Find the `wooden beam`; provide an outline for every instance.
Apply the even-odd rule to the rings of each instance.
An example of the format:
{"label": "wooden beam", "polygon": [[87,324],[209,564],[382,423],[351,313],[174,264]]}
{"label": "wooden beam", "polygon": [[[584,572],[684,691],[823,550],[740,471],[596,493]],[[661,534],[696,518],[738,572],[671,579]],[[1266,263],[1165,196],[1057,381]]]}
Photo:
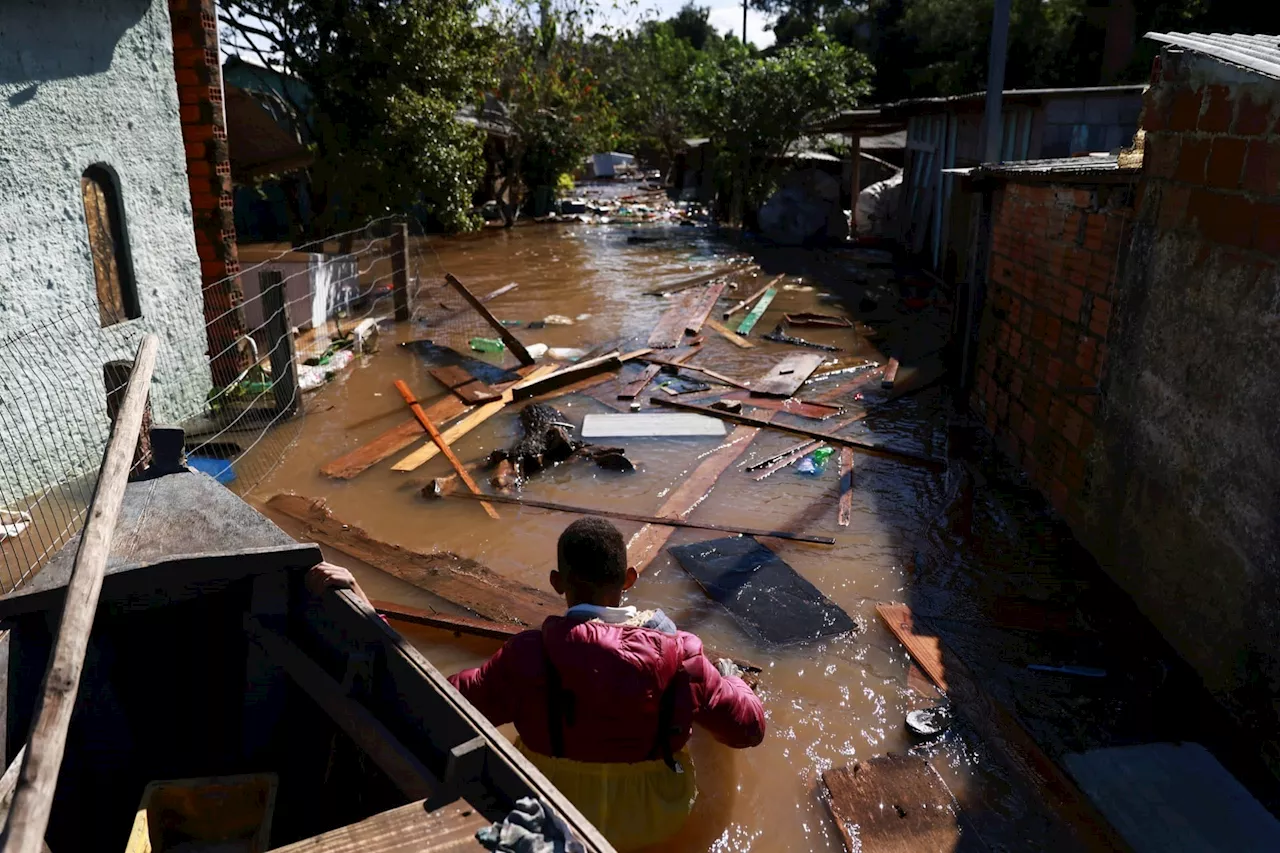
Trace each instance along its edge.
{"label": "wooden beam", "polygon": [[894,385],[899,368],[899,361],[895,358],[891,358],[888,363],[883,375],[881,384],[883,389],[892,389]]}
{"label": "wooden beam", "polygon": [[744,390],[749,390],[750,386],[742,381],[731,378],[707,368],[688,364],[681,361],[668,360],[650,356],[644,356],[643,360],[655,365],[673,367],[700,373],[728,386]]}
{"label": "wooden beam", "polygon": [[245,615],[245,630],[250,640],[256,644],[302,688],[395,785],[404,796],[413,799],[429,797],[439,787],[438,780],[366,707],[347,696],[341,684],[288,639],[263,625],[256,617]]}
{"label": "wooden beam", "polygon": [[449,553],[425,554],[402,548],[374,538],[361,528],[336,519],[322,501],[292,494],[277,494],[265,503],[265,510],[303,523],[301,537],[328,547],[421,588],[490,620],[532,627],[540,626],[546,617],[563,611],[563,601],[549,593],[504,577],[475,562]]}
{"label": "wooden beam", "polygon": [[427,371],[436,381],[455,394],[465,402],[473,405],[492,401],[501,397],[501,392],[497,391],[474,377],[463,367],[455,365],[443,367],[431,368]]}
{"label": "wooden beam", "polygon": [[821,421],[839,414],[843,411],[841,406],[804,400],[793,397],[782,399],[767,397],[754,397],[746,390],[725,394],[720,401],[738,401],[754,407],[763,408]]}
{"label": "wooden beam", "polygon": [[159,344],[157,336],[148,333],[141,338],[127,390],[112,426],[65,594],[65,602],[43,683],[9,817],[1,840],[5,853],[39,853],[42,849],[65,749],[65,745],[107,563],[147,402]]}
{"label": "wooden beam", "polygon": [[705,326],[716,332],[739,348],[754,348],[755,344],[743,337],[737,334],[717,320],[709,317],[705,322]]}
{"label": "wooden beam", "polygon": [[1098,851],[1127,851],[1131,849],[1061,768],[1045,754],[1011,713],[983,690],[966,665],[953,653],[945,653],[936,631],[913,616],[908,605],[880,604],[876,609],[881,618],[934,683],[945,691],[956,709],[963,714],[994,756],[1014,775],[1022,780],[1027,794],[1048,813],[1056,814],[1086,849]]}
{"label": "wooden beam", "polygon": [[521,342],[499,321],[488,310],[457,278],[450,273],[446,273],[446,281],[458,292],[498,335],[522,364],[531,365],[535,363],[533,358]]}
{"label": "wooden beam", "polygon": [[[477,485],[461,462],[456,456],[442,435],[423,410],[407,385],[404,381],[398,379],[393,383],[424,430],[426,430],[433,442],[450,463],[458,476],[474,496],[482,494]],[[497,521],[500,517],[491,504],[482,501],[481,505],[489,516]]]}
{"label": "wooden beam", "polygon": [[622,363],[617,350],[601,356],[559,369],[538,379],[519,384],[513,390],[513,400],[518,401],[528,399],[557,389],[600,373],[610,372],[618,369]]}
{"label": "wooden beam", "polygon": [[716,279],[730,274],[748,271],[754,268],[754,264],[748,265],[732,265],[723,267],[709,273],[702,274],[664,286],[645,291],[645,295],[664,296],[683,291],[712,281]]}
{"label": "wooden beam", "polygon": [[689,324],[689,319],[694,308],[699,304],[701,293],[694,291],[688,291],[675,301],[662,315],[647,339],[647,346],[657,349],[668,349],[678,346],[684,338],[686,328]]}
{"label": "wooden beam", "polygon": [[[326,476],[338,479],[350,479],[418,441],[422,436],[422,428],[415,418],[411,417],[405,421],[391,428],[365,444],[331,461],[320,468],[320,472]],[[429,418],[435,423],[444,423],[465,413],[469,408],[462,400],[450,394],[429,405],[425,410]],[[527,377],[535,368],[524,366],[516,371]],[[497,386],[495,390],[504,392],[513,383]]]}
{"label": "wooden beam", "polygon": [[787,356],[773,366],[769,372],[755,381],[751,387],[752,394],[758,396],[791,397],[823,362],[827,357],[817,353],[807,353],[797,352]]}
{"label": "wooden beam", "polygon": [[838,510],[838,526],[847,527],[851,523],[854,462],[854,456],[852,448],[841,447],[839,457],[840,488]]}
{"label": "wooden beam", "polygon": [[833,538],[734,525],[727,525],[687,521],[683,518],[666,516],[652,516],[598,507],[581,507],[533,499],[496,495],[478,496],[459,492],[455,492],[444,496],[468,499],[489,500],[501,503],[585,515],[592,515],[653,525],[658,524],[670,527],[706,530],[726,533],[783,539],[808,543],[829,545],[835,542]]}
{"label": "wooden beam", "polygon": [[[643,393],[644,389],[661,370],[663,364],[682,364],[700,351],[695,347],[687,347],[685,351],[673,354],[671,358],[664,362],[650,362],[649,366],[645,368],[637,378],[622,385],[620,376],[617,399],[633,399]],[[645,355],[653,351],[648,349],[639,352]]]}
{"label": "wooden beam", "polygon": [[749,314],[741,322],[735,331],[740,335],[747,335],[763,315],[778,292],[775,288],[770,287],[762,294]]}
{"label": "wooden beam", "polygon": [[478,811],[463,800],[433,809],[426,800],[419,800],[307,839],[273,849],[272,853],[441,853],[452,851],[482,849],[474,837],[478,830],[489,826],[490,822]]}
{"label": "wooden beam", "polygon": [[824,442],[807,441],[793,447],[787,452],[773,459],[752,478],[757,482],[762,481],[782,469],[794,463],[810,453],[827,446]]}
{"label": "wooden beam", "polygon": [[785,275],[778,275],[772,279],[766,284],[744,299],[735,304],[721,315],[723,320],[729,320],[732,315],[761,297],[768,291],[774,287]]}
{"label": "wooden beam", "polygon": [[685,332],[689,334],[697,335],[701,330],[722,294],[726,285],[722,282],[709,285],[706,290],[700,293],[700,298],[690,308],[686,321]]}
{"label": "wooden beam", "polygon": [[[513,398],[514,391],[524,382],[534,381],[557,370],[553,365],[540,365],[521,383],[517,383],[503,391],[502,397],[498,400],[479,407],[445,430],[442,436],[447,444],[452,445],[474,429],[501,411]],[[393,471],[412,471],[434,458],[439,451],[435,443],[429,443],[408,455],[392,466]]]}
{"label": "wooden beam", "polygon": [[946,460],[909,451],[892,449],[817,430],[773,423],[765,418],[732,413],[706,406],[701,406],[667,398],[650,397],[651,405],[694,412],[749,426],[772,429],[808,438],[821,440],[833,445],[851,447],[862,452],[921,464],[939,470],[946,469]]}

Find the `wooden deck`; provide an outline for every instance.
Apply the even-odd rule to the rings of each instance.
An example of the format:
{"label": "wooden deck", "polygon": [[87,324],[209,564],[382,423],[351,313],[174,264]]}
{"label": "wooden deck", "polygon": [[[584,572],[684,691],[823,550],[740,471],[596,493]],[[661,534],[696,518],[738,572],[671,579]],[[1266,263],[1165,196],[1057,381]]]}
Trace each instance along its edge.
{"label": "wooden deck", "polygon": [[439,853],[443,851],[484,850],[483,846],[475,839],[475,832],[491,824],[479,812],[464,801],[460,799],[446,805],[433,808],[426,799],[375,815],[365,820],[275,849],[275,853]]}

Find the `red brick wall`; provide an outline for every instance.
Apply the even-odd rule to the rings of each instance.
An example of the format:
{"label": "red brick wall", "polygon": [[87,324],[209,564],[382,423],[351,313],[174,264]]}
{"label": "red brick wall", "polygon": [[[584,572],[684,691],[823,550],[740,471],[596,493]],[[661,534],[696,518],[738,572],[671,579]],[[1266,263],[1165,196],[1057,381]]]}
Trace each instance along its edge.
{"label": "red brick wall", "polygon": [[232,186],[224,108],[215,0],[169,0],[173,37],[175,72],[192,205],[196,243],[201,265],[207,338],[214,382],[219,386],[233,380],[245,366],[234,344],[244,333],[243,315],[239,307],[243,297],[238,278],[239,270],[232,207]]}
{"label": "red brick wall", "polygon": [[1132,220],[1130,186],[1091,186],[1008,182],[995,192],[987,292],[972,403],[1003,452],[1022,467],[1032,482],[1070,522],[1084,515],[1099,398],[1097,392],[1105,366],[1118,263],[1127,243]]}

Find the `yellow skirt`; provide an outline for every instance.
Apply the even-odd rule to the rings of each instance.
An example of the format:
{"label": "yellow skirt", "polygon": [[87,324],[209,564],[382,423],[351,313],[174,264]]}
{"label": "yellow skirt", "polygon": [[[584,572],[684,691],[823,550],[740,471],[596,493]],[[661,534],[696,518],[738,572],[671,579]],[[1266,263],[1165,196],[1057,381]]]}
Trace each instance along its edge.
{"label": "yellow skirt", "polygon": [[691,757],[685,748],[674,756],[685,770],[676,774],[661,760],[625,763],[585,762],[542,755],[530,749],[518,738],[515,745],[604,836],[619,851],[635,850],[666,840],[681,828],[691,812],[697,794]]}

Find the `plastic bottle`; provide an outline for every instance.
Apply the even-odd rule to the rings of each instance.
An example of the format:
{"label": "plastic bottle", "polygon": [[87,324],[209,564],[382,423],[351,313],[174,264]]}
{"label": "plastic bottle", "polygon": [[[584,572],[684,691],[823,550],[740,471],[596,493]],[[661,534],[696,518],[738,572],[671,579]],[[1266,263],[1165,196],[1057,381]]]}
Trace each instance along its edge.
{"label": "plastic bottle", "polygon": [[818,449],[802,458],[796,465],[797,473],[808,476],[820,476],[824,471],[828,460],[834,452],[833,448],[826,447]]}
{"label": "plastic bottle", "polygon": [[480,352],[497,353],[505,351],[505,344],[499,339],[494,339],[479,337],[471,339],[469,343],[472,350]]}

